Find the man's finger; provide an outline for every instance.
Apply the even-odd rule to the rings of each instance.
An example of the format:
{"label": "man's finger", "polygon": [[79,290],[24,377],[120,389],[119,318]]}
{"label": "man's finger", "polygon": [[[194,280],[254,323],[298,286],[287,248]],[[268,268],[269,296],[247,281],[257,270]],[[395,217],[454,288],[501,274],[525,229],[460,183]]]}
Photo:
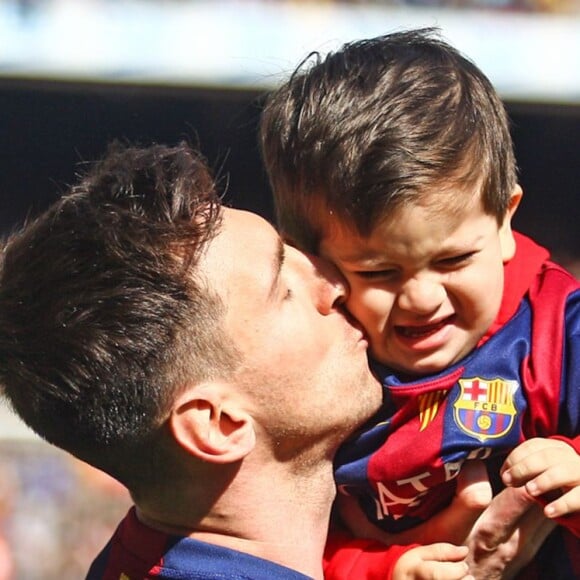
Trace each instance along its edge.
{"label": "man's finger", "polygon": [[[508,551],[506,555],[507,562],[502,576],[502,580],[510,580],[516,577],[519,573],[534,557],[548,536],[556,526],[554,522],[544,517],[540,505],[535,505],[521,518],[518,530],[514,534],[511,541],[507,542],[508,547]],[[488,559],[492,556],[488,555]]]}
{"label": "man's finger", "polygon": [[534,509],[537,505],[533,498],[522,488],[506,488],[497,495],[478,520],[474,529],[477,533],[482,549],[493,550],[501,544],[509,540],[521,522],[520,521],[529,511]]}
{"label": "man's finger", "polygon": [[555,526],[554,522],[545,517],[540,506],[521,488],[508,488],[495,497],[492,503],[479,519],[466,543],[470,549],[469,557],[470,571],[476,578],[485,578],[489,580],[510,580],[534,557],[538,550]]}

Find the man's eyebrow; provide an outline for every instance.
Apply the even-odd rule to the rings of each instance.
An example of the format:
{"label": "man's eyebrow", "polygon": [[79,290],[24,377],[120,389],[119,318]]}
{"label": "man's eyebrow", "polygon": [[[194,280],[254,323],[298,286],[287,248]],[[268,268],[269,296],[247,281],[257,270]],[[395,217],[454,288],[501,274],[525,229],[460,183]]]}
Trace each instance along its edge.
{"label": "man's eyebrow", "polygon": [[268,298],[271,299],[274,295],[278,286],[282,268],[285,258],[285,244],[279,236],[278,241],[277,250],[274,256],[273,265],[273,272],[272,283],[268,294]]}

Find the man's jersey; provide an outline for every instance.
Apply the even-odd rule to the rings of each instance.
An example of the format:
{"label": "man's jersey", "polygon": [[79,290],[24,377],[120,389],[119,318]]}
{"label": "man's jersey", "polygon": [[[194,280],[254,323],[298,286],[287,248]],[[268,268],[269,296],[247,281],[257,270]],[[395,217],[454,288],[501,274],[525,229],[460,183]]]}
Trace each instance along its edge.
{"label": "man's jersey", "polygon": [[[490,331],[467,357],[436,375],[406,381],[379,365],[375,368],[384,384],[384,406],[373,425],[345,444],[337,454],[335,478],[340,490],[356,496],[369,519],[387,532],[398,532],[413,527],[449,504],[454,493],[456,478],[464,461],[477,458],[485,460],[496,484],[501,485],[497,472],[507,454],[521,442],[533,437],[565,436],[574,447],[580,430],[580,284],[571,274],[547,259],[548,253],[526,237],[516,234],[517,247],[516,256],[506,267],[506,280],[500,313]],[[569,519],[568,525],[580,535],[580,516]]]}
{"label": "man's jersey", "polygon": [[140,522],[133,507],[119,525],[110,541],[93,563],[85,580],[146,580],[150,579],[185,580],[313,580],[307,576],[278,564],[237,551],[185,537],[169,535],[149,528]]}

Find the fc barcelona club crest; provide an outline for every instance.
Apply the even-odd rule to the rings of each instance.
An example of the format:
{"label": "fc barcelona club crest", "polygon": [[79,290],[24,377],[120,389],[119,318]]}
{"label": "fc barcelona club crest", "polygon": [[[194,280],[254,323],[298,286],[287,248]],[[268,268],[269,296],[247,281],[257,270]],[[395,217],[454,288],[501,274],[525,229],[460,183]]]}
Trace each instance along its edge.
{"label": "fc barcelona club crest", "polygon": [[489,380],[477,377],[459,380],[460,394],[454,405],[454,414],[457,425],[465,432],[483,442],[488,439],[499,438],[505,434],[511,429],[517,411],[514,404],[514,395],[519,386],[518,381],[498,379]]}

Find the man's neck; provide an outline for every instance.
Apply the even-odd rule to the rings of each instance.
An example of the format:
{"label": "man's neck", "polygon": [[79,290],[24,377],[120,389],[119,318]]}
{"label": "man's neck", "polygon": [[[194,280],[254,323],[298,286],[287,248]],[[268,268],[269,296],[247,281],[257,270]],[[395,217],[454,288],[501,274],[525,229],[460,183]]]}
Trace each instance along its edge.
{"label": "man's neck", "polygon": [[158,517],[149,510],[137,509],[139,519],[151,527],[167,533],[186,536],[246,553],[268,560],[298,571],[317,580],[322,578],[322,557],[327,534],[334,489],[331,470],[327,467],[308,477],[290,476],[286,470],[276,474],[264,468],[259,476],[249,470],[246,479],[241,473],[210,511],[193,526],[188,526],[184,517]]}

